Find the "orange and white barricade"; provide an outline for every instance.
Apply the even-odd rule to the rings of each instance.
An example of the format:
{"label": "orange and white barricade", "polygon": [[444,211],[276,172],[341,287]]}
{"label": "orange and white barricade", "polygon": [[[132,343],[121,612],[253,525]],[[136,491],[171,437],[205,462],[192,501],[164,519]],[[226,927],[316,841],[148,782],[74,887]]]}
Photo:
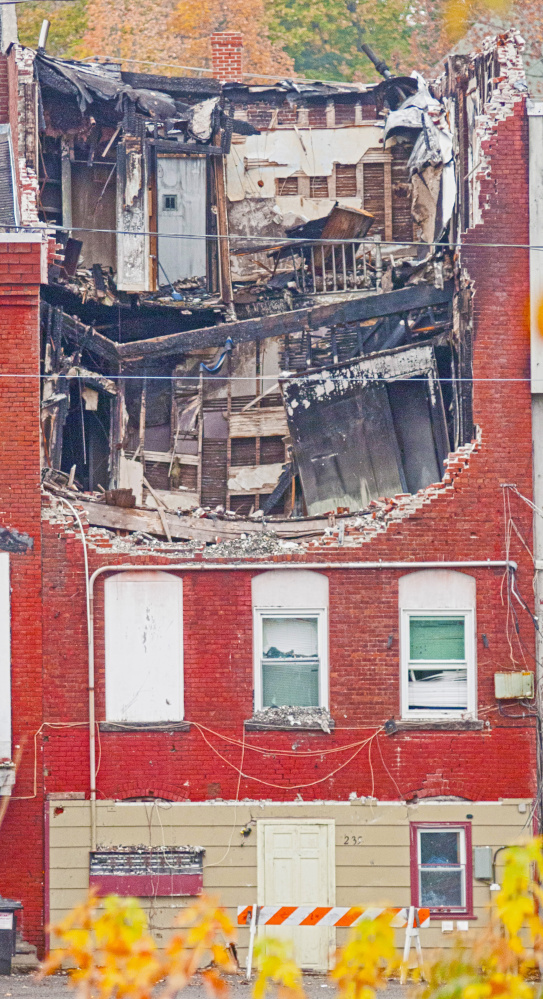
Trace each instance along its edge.
{"label": "orange and white barricade", "polygon": [[426,908],[417,908],[413,906],[406,908],[377,907],[373,906],[359,907],[319,906],[311,905],[289,906],[266,906],[250,905],[237,908],[237,924],[250,926],[250,936],[247,960],[247,980],[251,978],[253,951],[257,926],[305,926],[350,927],[355,926],[364,921],[373,921],[383,914],[390,914],[390,926],[397,928],[405,928],[406,932],[404,949],[402,978],[405,977],[411,944],[415,944],[418,965],[422,968],[422,951],[419,933],[420,928],[428,926],[430,921],[430,911]]}

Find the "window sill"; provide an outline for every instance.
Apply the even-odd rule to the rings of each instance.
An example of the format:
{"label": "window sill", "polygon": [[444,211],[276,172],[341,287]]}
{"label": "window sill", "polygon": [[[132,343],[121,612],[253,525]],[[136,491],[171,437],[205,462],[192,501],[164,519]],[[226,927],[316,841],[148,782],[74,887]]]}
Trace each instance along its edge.
{"label": "window sill", "polygon": [[401,719],[399,720],[391,719],[385,723],[385,731],[387,735],[393,735],[397,732],[408,731],[480,731],[484,730],[484,721],[476,719],[447,719],[435,720],[418,718],[416,719]]}
{"label": "window sill", "polygon": [[181,732],[188,732],[190,729],[190,722],[186,721],[166,722],[126,722],[100,721],[98,729],[102,732],[160,732],[167,733],[180,731]]}
{"label": "window sill", "polygon": [[314,731],[329,734],[335,729],[335,722],[330,716],[327,710],[316,708],[266,708],[260,711],[256,711],[252,718],[245,720],[244,725],[246,731],[271,731],[275,730],[286,731]]}
{"label": "window sill", "polygon": [[445,921],[453,919],[463,920],[467,921],[470,920],[472,921],[477,920],[478,917],[472,913],[467,913],[459,911],[444,911],[440,912],[436,911],[430,911],[430,921]]}

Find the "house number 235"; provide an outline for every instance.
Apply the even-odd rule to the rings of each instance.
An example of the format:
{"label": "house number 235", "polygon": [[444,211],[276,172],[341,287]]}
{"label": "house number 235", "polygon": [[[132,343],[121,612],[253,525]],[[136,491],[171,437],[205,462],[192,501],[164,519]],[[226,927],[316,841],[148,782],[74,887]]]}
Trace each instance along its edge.
{"label": "house number 235", "polygon": [[357,836],[353,835],[344,835],[344,845],[362,845],[363,840],[361,835]]}

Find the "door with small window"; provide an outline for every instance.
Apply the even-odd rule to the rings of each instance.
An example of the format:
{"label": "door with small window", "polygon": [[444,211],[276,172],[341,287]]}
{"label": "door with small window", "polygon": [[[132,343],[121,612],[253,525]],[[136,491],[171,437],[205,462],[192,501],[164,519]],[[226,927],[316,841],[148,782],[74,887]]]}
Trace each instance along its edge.
{"label": "door with small window", "polygon": [[206,157],[161,155],[157,159],[157,230],[159,234],[158,242],[158,280],[159,286],[190,278],[206,278]]}
{"label": "door with small window", "polygon": [[434,913],[446,916],[472,915],[472,892],[471,825],[467,823],[412,823],[411,828],[411,878],[412,904],[428,908]]}

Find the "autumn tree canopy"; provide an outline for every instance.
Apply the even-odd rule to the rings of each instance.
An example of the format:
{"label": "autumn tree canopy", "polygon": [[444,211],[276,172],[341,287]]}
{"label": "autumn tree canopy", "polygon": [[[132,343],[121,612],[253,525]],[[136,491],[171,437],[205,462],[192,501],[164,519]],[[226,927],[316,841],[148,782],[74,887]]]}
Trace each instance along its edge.
{"label": "autumn tree canopy", "polygon": [[485,35],[519,25],[527,38],[527,65],[537,85],[540,76],[543,91],[543,5],[540,0],[198,0],[73,0],[69,4],[59,0],[32,1],[18,5],[19,33],[23,44],[36,45],[42,18],[47,17],[52,23],[47,47],[52,54],[78,58],[93,56],[123,59],[126,67],[165,74],[194,72],[195,67],[211,68],[210,34],[218,30],[240,30],[244,38],[244,72],[276,77],[296,75],[309,78],[366,81],[374,80],[377,73],[359,46],[368,42],[396,73],[409,74],[414,68],[431,75],[447,52],[457,45],[466,52]]}

